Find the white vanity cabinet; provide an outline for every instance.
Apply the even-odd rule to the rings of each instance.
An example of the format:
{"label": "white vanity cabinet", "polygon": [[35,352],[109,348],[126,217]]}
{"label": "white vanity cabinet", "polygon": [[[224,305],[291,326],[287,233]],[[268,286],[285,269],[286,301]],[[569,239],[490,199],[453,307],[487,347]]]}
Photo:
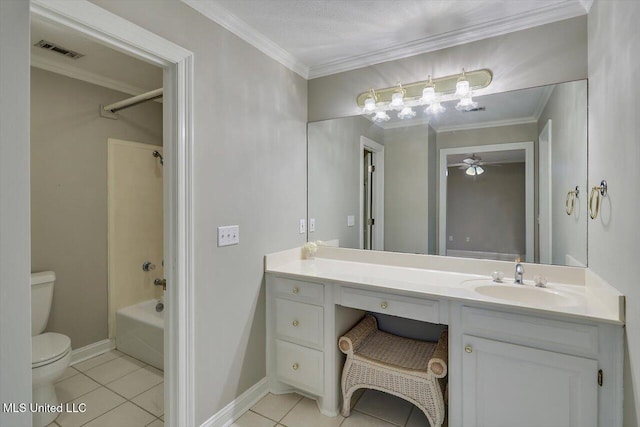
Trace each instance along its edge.
{"label": "white vanity cabinet", "polygon": [[621,426],[621,338],[622,328],[612,326],[551,319],[454,304],[452,315],[456,320],[450,345],[450,425],[504,427],[598,427]]}

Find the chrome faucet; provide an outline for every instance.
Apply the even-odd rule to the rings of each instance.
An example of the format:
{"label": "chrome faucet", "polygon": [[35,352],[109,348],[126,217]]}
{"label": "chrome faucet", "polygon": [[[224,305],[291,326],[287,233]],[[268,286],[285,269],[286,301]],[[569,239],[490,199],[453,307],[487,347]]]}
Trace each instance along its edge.
{"label": "chrome faucet", "polygon": [[524,267],[523,267],[521,263],[517,263],[515,267],[515,272],[514,283],[517,284],[523,284]]}

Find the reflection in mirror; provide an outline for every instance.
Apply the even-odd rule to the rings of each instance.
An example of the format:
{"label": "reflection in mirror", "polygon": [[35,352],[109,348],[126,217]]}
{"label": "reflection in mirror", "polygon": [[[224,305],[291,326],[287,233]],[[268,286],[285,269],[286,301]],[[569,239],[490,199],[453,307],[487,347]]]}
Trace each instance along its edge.
{"label": "reflection in mirror", "polygon": [[585,195],[587,184],[587,84],[585,80],[478,97],[478,109],[463,113],[445,103],[446,111],[432,116],[419,109],[415,119],[403,120],[394,117],[386,123],[374,124],[367,115],[308,123],[308,204],[309,220],[314,219],[315,231],[309,233],[309,240],[344,247],[415,253],[538,262],[564,265],[587,266],[587,227]]}

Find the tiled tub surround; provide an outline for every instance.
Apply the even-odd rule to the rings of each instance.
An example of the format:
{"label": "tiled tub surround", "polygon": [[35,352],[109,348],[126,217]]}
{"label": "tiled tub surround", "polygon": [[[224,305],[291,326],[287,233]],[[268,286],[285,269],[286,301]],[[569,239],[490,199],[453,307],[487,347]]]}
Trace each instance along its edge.
{"label": "tiled tub surround", "polygon": [[[563,306],[543,304],[537,301],[512,302],[483,295],[473,289],[478,283],[491,284],[491,272],[502,271],[507,279],[512,279],[515,263],[320,247],[315,259],[302,259],[300,248],[269,255],[265,259],[267,283],[267,375],[271,393],[301,392],[316,399],[321,413],[331,416],[338,413],[340,401],[340,373],[343,362],[335,344],[338,337],[354,324],[364,310],[449,326],[449,425],[519,425],[523,413],[542,425],[549,425],[545,417],[565,418],[560,424],[579,427],[621,427],[622,396],[622,334],[624,322],[624,296],[600,279],[588,269],[524,263],[526,288],[535,293],[531,280],[536,274],[548,278],[548,288],[570,296],[570,303]],[[518,384],[528,383],[526,387],[514,384],[513,378],[522,372],[526,373]],[[553,406],[546,411],[539,411],[540,405]],[[605,380],[598,386],[600,371]]]}
{"label": "tiled tub surround", "polygon": [[113,350],[69,367],[62,378],[55,385],[55,389],[61,403],[86,403],[86,413],[62,413],[50,426],[70,427],[74,426],[103,427],[117,426],[122,427],[162,427],[164,423],[164,376],[162,371],[117,351]]}

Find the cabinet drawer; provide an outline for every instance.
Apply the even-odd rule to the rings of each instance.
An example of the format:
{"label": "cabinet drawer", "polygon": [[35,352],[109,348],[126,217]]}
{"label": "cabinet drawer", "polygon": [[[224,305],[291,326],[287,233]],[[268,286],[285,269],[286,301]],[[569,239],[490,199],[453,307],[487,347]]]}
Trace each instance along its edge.
{"label": "cabinet drawer", "polygon": [[439,302],[436,300],[431,300],[419,298],[413,298],[394,295],[351,288],[343,287],[341,290],[341,305],[348,307],[397,316],[433,323],[439,323]]}
{"label": "cabinet drawer", "polygon": [[276,372],[278,377],[281,381],[299,388],[312,394],[321,395],[323,392],[323,352],[315,350],[283,341],[277,339],[276,344]]}
{"label": "cabinet drawer", "polygon": [[472,307],[462,307],[462,326],[464,333],[481,337],[492,338],[502,341],[550,350],[593,357],[598,357],[598,328],[595,326],[503,312]]}
{"label": "cabinet drawer", "polygon": [[324,300],[324,285],[317,283],[305,282],[296,280],[281,278],[275,278],[273,285],[273,289],[276,294],[298,301],[308,302],[318,304],[323,304]]}
{"label": "cabinet drawer", "polygon": [[288,340],[296,343],[319,348],[323,347],[323,307],[288,300],[279,298],[275,299],[275,319],[276,333],[278,338]]}

